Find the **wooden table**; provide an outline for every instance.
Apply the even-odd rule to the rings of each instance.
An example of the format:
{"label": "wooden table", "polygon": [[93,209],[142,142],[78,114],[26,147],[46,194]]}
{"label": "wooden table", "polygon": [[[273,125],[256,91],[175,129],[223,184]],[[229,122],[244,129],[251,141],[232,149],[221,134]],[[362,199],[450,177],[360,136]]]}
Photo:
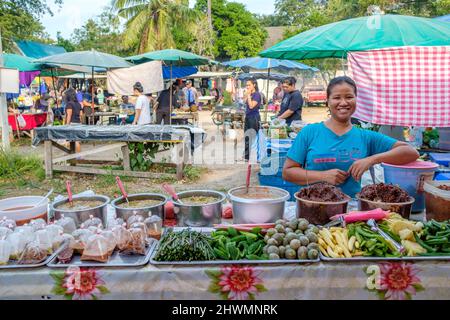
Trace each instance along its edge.
{"label": "wooden table", "polygon": [[[173,126],[146,125],[142,126],[126,125],[97,126],[81,125],[71,125],[69,126],[46,127],[37,129],[33,145],[37,145],[43,141],[45,148],[45,169],[47,178],[53,178],[53,171],[73,172],[89,174],[109,174],[147,178],[161,178],[162,174],[158,173],[131,171],[131,164],[128,143],[139,142],[173,143],[176,151],[176,157],[173,164],[176,168],[176,176],[179,181],[183,178],[183,174],[184,166],[189,157],[189,151],[191,147],[191,131]],[[79,158],[115,149],[121,149],[123,156],[122,162],[124,170],[108,170],[96,167],[93,165],[109,165],[113,164],[117,165],[117,161],[80,160]],[[75,153],[75,141],[97,141],[113,143],[98,147],[94,149]],[[54,158],[53,153],[54,147],[66,153],[63,157]],[[62,140],[69,141],[70,147],[68,148],[58,143],[58,140]]]}
{"label": "wooden table", "polygon": [[214,102],[215,98],[214,96],[202,96],[198,98],[199,103],[204,103],[211,111],[213,104],[213,100]]}
{"label": "wooden table", "polygon": [[197,112],[176,112],[174,116],[173,114],[171,118],[173,120],[192,120],[192,125],[196,126],[198,125],[199,117],[199,113]]}
{"label": "wooden table", "polygon": [[21,115],[19,114],[8,113],[8,123],[10,127],[11,125],[12,130],[17,132],[18,138],[20,137],[21,133],[23,133],[33,139],[34,133],[34,129],[45,125],[47,120],[47,111],[42,113],[23,113],[21,114],[24,119],[26,124],[23,128],[19,127],[18,118]]}

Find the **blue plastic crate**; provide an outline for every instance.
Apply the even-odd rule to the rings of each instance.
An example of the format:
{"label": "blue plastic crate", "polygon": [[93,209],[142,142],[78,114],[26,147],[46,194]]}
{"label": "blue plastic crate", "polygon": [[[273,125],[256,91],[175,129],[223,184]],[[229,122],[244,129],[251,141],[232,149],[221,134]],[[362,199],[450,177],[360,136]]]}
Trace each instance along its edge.
{"label": "blue plastic crate", "polygon": [[448,167],[450,166],[450,153],[429,153],[430,159],[440,165]]}
{"label": "blue plastic crate", "polygon": [[274,153],[269,156],[261,160],[260,166],[261,170],[260,171],[262,175],[271,175],[282,176],[282,170],[287,157],[286,155],[278,153]]}
{"label": "blue plastic crate", "polygon": [[435,180],[441,181],[448,180],[450,181],[450,173],[439,173],[435,176]]}
{"label": "blue plastic crate", "polygon": [[260,185],[264,186],[268,186],[275,187],[285,190],[290,193],[291,197],[288,201],[295,201],[295,199],[294,195],[300,188],[301,187],[297,185],[286,181],[281,178],[283,177],[272,175],[263,175],[259,174],[259,179]]}

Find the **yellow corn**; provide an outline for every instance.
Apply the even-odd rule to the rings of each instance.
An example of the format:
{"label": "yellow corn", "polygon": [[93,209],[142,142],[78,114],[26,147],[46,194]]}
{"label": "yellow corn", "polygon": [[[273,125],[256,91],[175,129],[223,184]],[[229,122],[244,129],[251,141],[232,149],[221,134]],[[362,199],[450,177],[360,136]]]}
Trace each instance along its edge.
{"label": "yellow corn", "polygon": [[319,248],[322,254],[328,257],[330,256],[328,254],[324,247],[320,246],[319,247]]}
{"label": "yellow corn", "polygon": [[330,246],[329,247],[328,245],[327,250],[329,257],[335,258],[339,258],[339,255],[334,252]]}
{"label": "yellow corn", "polygon": [[357,237],[353,236],[349,239],[348,246],[349,251],[353,252],[351,251],[353,251],[356,240],[356,238]]}

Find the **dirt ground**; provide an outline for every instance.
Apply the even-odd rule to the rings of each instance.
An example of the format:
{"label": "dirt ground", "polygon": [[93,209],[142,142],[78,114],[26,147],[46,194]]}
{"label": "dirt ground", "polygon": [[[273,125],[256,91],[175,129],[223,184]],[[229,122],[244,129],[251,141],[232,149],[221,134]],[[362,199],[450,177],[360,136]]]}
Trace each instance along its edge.
{"label": "dirt ground", "polygon": [[[247,166],[243,161],[234,162],[234,158],[241,160],[243,155],[243,130],[237,130],[237,148],[235,148],[232,139],[228,139],[225,148],[218,146],[218,128],[211,122],[211,111],[201,111],[199,117],[199,125],[207,132],[207,140],[203,146],[203,156],[201,160],[194,163],[194,167],[200,168],[200,177],[179,181],[171,180],[177,190],[181,191],[191,189],[211,189],[221,191],[226,191],[232,188],[245,184]],[[4,188],[0,193],[0,198],[22,195],[38,195],[45,194],[52,186],[55,190],[55,194],[64,193],[64,184],[67,179],[71,180],[75,193],[90,189],[98,193],[113,197],[118,196],[118,189],[115,184],[115,179],[112,175],[102,176],[62,173],[56,173],[53,180],[45,180],[41,183],[22,187],[13,186]],[[123,177],[128,193],[151,192],[161,192],[160,184],[164,181],[160,180],[137,178],[131,178]],[[309,123],[321,122],[327,118],[327,109],[322,107],[303,108],[303,120]],[[44,149],[42,144],[37,147],[31,147],[27,139],[15,147],[21,154],[34,154],[44,159]],[[120,150],[114,150],[87,158],[91,160],[113,160],[121,158]],[[252,171],[252,183],[258,184],[258,175],[259,168],[255,164]],[[218,148],[227,152],[227,163],[223,164],[219,159],[223,158],[217,154]],[[97,148],[100,144],[82,144],[82,150]],[[169,154],[159,154],[156,160],[169,157]],[[196,158],[200,155],[197,149],[194,154]]]}

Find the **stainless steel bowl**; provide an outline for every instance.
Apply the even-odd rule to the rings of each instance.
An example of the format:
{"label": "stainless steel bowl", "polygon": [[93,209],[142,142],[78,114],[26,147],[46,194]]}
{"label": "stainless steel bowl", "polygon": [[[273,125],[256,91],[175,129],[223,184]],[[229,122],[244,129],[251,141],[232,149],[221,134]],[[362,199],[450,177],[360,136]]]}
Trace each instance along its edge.
{"label": "stainless steel bowl", "polygon": [[141,215],[144,219],[152,215],[156,215],[164,220],[164,207],[168,199],[164,195],[151,193],[143,193],[137,194],[128,195],[128,199],[130,202],[134,200],[160,200],[160,204],[153,206],[138,208],[124,208],[117,206],[127,201],[122,197],[116,199],[111,202],[111,206],[115,209],[117,219],[118,218],[122,218],[125,222],[133,215]]}
{"label": "stainless steel bowl", "polygon": [[285,203],[290,197],[290,193],[280,188],[259,186],[257,187],[249,187],[249,193],[266,193],[275,196],[275,198],[248,199],[239,196],[245,192],[246,187],[240,187],[232,189],[228,192],[229,199],[231,200],[233,209],[233,222],[237,224],[248,224],[269,223],[273,223],[277,220],[283,218],[285,207]]}
{"label": "stainless steel bowl", "polygon": [[74,201],[78,200],[93,201],[101,201],[104,203],[102,205],[92,208],[84,210],[70,210],[58,209],[58,206],[62,205],[69,202],[68,198],[60,201],[55,202],[51,204],[51,209],[54,213],[54,219],[59,220],[63,215],[66,217],[71,217],[75,222],[77,227],[79,228],[83,222],[87,220],[92,216],[101,219],[102,223],[106,228],[107,220],[107,206],[110,201],[110,198],[100,195],[96,195],[94,196],[78,196],[72,197]]}
{"label": "stainless steel bowl", "polygon": [[208,204],[196,205],[182,204],[177,201],[174,201],[174,212],[176,216],[178,226],[203,227],[211,227],[215,224],[221,223],[222,213],[222,204],[226,199],[225,194],[216,191],[204,190],[195,190],[182,192],[177,194],[181,202],[185,198],[193,196],[200,196],[215,197],[219,199],[212,203]]}

